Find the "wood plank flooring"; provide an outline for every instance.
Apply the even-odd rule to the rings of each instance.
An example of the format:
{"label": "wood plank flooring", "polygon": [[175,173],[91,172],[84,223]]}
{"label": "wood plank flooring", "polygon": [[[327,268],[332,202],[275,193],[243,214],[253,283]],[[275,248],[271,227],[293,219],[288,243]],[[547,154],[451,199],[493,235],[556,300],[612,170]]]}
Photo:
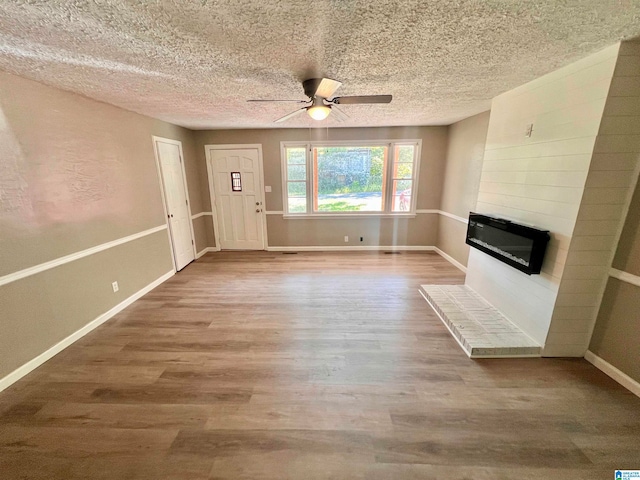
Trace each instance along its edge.
{"label": "wood plank flooring", "polygon": [[303,253],[227,252],[208,254],[4,392],[0,393],[0,478],[7,479],[487,479],[611,479],[615,468],[640,468],[640,400],[582,359],[468,359],[418,293],[419,284],[462,284],[463,274],[434,253]]}

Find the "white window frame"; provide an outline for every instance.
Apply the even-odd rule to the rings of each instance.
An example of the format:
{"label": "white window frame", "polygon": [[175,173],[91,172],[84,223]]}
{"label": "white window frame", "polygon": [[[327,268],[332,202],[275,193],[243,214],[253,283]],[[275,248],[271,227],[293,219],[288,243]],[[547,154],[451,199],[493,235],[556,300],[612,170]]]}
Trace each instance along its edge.
{"label": "white window frame", "polygon": [[[400,140],[358,141],[318,141],[314,142],[296,141],[280,141],[281,155],[283,214],[284,218],[335,218],[364,217],[415,217],[418,192],[418,185],[421,155],[421,139],[404,139]],[[311,152],[314,147],[331,147],[333,146],[348,146],[365,147],[386,146],[388,150],[385,196],[384,203],[386,211],[372,212],[360,212],[356,211],[342,212],[313,212],[313,165]],[[406,211],[396,212],[391,211],[393,204],[393,168],[395,160],[395,146],[409,145],[414,146],[414,165],[412,179],[412,187],[410,209]],[[303,213],[288,212],[288,183],[286,149],[305,147],[306,173],[306,193],[307,211]]]}

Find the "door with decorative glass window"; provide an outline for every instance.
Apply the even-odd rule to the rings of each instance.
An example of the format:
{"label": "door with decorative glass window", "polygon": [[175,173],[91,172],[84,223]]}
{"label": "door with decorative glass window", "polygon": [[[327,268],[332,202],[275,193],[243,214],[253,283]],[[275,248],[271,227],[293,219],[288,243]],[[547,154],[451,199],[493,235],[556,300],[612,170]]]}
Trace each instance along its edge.
{"label": "door with decorative glass window", "polygon": [[261,179],[262,173],[262,158],[260,148],[224,148],[220,146],[207,145],[206,149],[210,188],[215,217],[216,239],[222,250],[261,250],[265,249],[263,188]]}

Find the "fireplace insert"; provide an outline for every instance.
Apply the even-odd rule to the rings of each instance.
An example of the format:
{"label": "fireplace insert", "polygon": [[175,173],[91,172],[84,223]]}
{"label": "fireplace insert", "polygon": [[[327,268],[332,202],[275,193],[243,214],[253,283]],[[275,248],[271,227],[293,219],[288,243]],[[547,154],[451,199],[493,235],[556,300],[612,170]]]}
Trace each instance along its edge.
{"label": "fireplace insert", "polygon": [[540,273],[544,256],[550,237],[549,232],[520,224],[507,220],[470,212],[466,243],[471,246],[529,275]]}

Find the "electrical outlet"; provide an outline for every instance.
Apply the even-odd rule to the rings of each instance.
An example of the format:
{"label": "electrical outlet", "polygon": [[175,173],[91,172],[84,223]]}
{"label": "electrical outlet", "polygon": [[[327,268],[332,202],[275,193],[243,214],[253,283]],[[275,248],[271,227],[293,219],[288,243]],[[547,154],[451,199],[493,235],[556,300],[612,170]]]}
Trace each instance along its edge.
{"label": "electrical outlet", "polygon": [[114,293],[119,291],[119,286],[117,281],[113,281],[115,282],[112,282],[112,288]]}
{"label": "electrical outlet", "polygon": [[363,238],[362,235],[360,238],[360,242],[363,242]]}
{"label": "electrical outlet", "polygon": [[345,235],[344,240],[345,243],[349,242],[349,238],[350,237],[346,236]]}

